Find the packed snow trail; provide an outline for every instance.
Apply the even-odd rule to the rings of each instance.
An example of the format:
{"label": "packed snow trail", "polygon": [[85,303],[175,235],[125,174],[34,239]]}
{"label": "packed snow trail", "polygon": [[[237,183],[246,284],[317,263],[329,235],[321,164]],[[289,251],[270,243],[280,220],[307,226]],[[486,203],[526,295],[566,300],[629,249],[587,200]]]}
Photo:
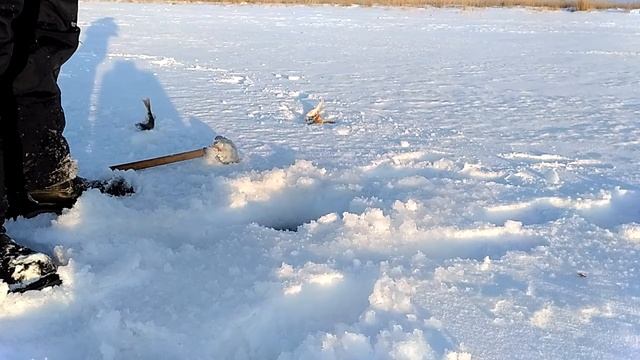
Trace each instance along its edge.
{"label": "packed snow trail", "polygon": [[[640,285],[638,257],[640,244],[640,126],[640,15],[621,12],[576,13],[514,9],[461,10],[322,7],[129,4],[82,2],[81,7],[82,46],[60,75],[68,121],[66,133],[84,177],[109,177],[107,166],[207,146],[219,134],[234,140],[243,154],[241,163],[224,166],[204,159],[138,172],[121,172],[137,189],[135,196],[118,199],[88,190],[73,208],[59,217],[48,215],[8,222],[9,233],[24,244],[55,254],[65,285],[40,292],[0,295],[0,359],[541,359],[632,359],[640,357]],[[307,126],[303,115],[323,99],[331,125]],[[147,115],[140,99],[151,98],[157,128],[139,133],[134,126]]]}

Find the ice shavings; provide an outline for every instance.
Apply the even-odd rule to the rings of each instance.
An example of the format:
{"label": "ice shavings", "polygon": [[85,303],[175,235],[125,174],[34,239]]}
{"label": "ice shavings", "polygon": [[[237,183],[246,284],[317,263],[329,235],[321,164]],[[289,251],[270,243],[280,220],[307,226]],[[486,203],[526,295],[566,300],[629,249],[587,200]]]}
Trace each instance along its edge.
{"label": "ice shavings", "polygon": [[280,356],[279,360],[319,358],[338,359],[388,359],[411,360],[433,359],[437,358],[427,342],[423,332],[417,328],[412,331],[405,331],[401,325],[394,325],[391,330],[383,330],[375,337],[371,339],[361,334],[346,331],[338,334],[325,333],[307,338],[303,344],[292,353],[286,353]]}
{"label": "ice shavings", "polygon": [[524,160],[543,161],[563,161],[568,159],[562,156],[553,154],[535,154],[521,153],[515,152],[513,153],[507,153],[500,155],[506,159],[520,159]]}
{"label": "ice shavings", "polygon": [[245,80],[245,76],[233,75],[231,76],[230,76],[218,79],[217,81],[221,83],[230,84],[239,84]]}
{"label": "ice shavings", "polygon": [[324,264],[317,264],[309,262],[299,269],[295,269],[290,265],[284,263],[278,271],[278,277],[284,281],[285,286],[284,293],[287,295],[291,295],[299,293],[303,290],[303,286],[315,285],[322,286],[329,286],[342,280],[344,276],[340,273],[330,268]]}
{"label": "ice shavings", "polygon": [[467,175],[475,178],[486,179],[497,179],[502,177],[506,174],[501,171],[494,171],[488,170],[477,164],[471,164],[467,163],[460,172]]}
{"label": "ice shavings", "polygon": [[341,219],[332,217],[330,222],[324,218],[303,228],[315,239],[317,249],[322,252],[337,247],[355,252],[377,252],[385,254],[406,253],[419,250],[434,257],[458,255],[463,256],[482,257],[493,254],[500,249],[523,248],[545,242],[533,229],[524,228],[519,221],[506,221],[503,226],[487,225],[467,229],[454,227],[424,227],[415,219],[416,215],[409,215],[417,210],[416,204],[410,201],[407,206],[411,210],[407,213],[398,205],[389,215],[385,214],[383,210],[375,208],[367,210],[361,214],[343,213]]}
{"label": "ice shavings", "polygon": [[372,294],[369,297],[369,301],[372,309],[387,311],[394,311],[402,313],[408,313],[412,311],[413,307],[411,303],[411,296],[415,291],[415,287],[411,285],[411,283],[405,279],[394,280],[388,276],[383,276],[377,280],[374,286]]}
{"label": "ice shavings", "polygon": [[418,329],[411,331],[406,331],[399,325],[395,325],[392,329],[381,332],[379,339],[378,347],[382,348],[388,355],[391,359],[406,360],[435,359],[435,354],[425,339],[423,331]]}
{"label": "ice shavings", "polygon": [[552,307],[548,306],[535,312],[532,316],[530,320],[533,325],[540,328],[545,328],[550,325],[553,320],[554,312]]}
{"label": "ice shavings", "polygon": [[560,211],[572,211],[593,221],[605,227],[612,227],[638,218],[640,211],[633,207],[640,195],[635,191],[617,188],[613,190],[602,190],[595,194],[591,194],[585,197],[567,198],[553,197],[539,198],[529,201],[503,205],[492,206],[487,208],[487,216],[494,221],[503,221],[507,219],[519,220],[525,223],[536,223],[543,222]]}
{"label": "ice shavings", "polygon": [[269,200],[273,194],[277,194],[289,186],[304,188],[314,187],[317,181],[316,179],[321,179],[325,177],[326,170],[315,167],[311,162],[305,161],[298,161],[295,165],[288,169],[278,169],[262,174],[240,178],[233,180],[230,184],[232,191],[230,206],[234,208],[246,206],[249,202],[257,202]]}
{"label": "ice shavings", "polygon": [[636,223],[629,223],[631,224],[626,224],[622,225],[620,229],[620,233],[622,237],[633,243],[635,243],[640,244],[640,224]]}
{"label": "ice shavings", "polygon": [[472,360],[472,356],[470,353],[464,352],[451,352],[447,353],[446,358],[445,360]]}

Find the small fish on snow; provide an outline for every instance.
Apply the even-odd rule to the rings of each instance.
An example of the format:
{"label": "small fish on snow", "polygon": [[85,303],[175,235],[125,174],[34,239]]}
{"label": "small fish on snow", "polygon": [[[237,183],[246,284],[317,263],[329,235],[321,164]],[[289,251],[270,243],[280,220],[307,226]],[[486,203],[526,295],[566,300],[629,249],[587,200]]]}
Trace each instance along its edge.
{"label": "small fish on snow", "polygon": [[324,100],[321,100],[319,104],[313,109],[306,114],[305,118],[306,122],[308,125],[315,124],[332,124],[336,121],[324,119],[322,116],[323,108],[324,104]]}
{"label": "small fish on snow", "polygon": [[144,123],[137,123],[136,126],[139,130],[144,131],[153,129],[155,126],[155,117],[152,112],[151,110],[150,99],[146,98],[142,100],[144,104],[147,111],[147,115],[146,122]]}

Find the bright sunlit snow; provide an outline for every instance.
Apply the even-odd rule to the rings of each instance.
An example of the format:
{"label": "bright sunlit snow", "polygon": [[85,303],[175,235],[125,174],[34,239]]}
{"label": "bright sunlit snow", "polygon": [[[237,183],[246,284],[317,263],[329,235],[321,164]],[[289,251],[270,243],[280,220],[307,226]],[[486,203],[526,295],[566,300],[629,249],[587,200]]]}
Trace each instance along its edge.
{"label": "bright sunlit snow", "polygon": [[[83,2],[81,8],[82,46],[59,75],[68,122],[66,133],[83,177],[109,177],[108,166],[208,146],[219,134],[232,140],[240,150],[241,163],[226,165],[204,159],[137,172],[121,172],[138,190],[128,198],[112,198],[91,190],[84,194],[75,207],[59,217],[48,215],[8,222],[9,233],[22,243],[54,255],[65,285],[40,292],[4,295],[5,283],[0,285],[0,359],[632,359],[640,357],[640,53],[640,14],[625,12],[571,12],[516,9],[457,10],[338,7],[129,4]],[[150,97],[156,120],[156,129],[140,133],[134,125],[147,115],[141,100]],[[305,125],[305,115],[324,100],[324,118],[336,124]]]}

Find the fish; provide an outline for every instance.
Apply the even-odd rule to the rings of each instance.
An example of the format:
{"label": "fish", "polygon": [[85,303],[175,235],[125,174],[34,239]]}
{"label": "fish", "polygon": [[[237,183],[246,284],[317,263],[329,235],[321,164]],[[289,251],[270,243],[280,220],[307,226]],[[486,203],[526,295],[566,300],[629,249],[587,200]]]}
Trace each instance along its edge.
{"label": "fish", "polygon": [[319,104],[313,109],[306,114],[305,118],[306,122],[308,125],[315,124],[332,124],[336,121],[324,119],[321,114],[324,109],[323,108],[324,104],[324,100],[321,100]]}
{"label": "fish", "polygon": [[154,129],[155,125],[155,117],[152,112],[151,108],[150,99],[146,98],[142,100],[145,107],[147,111],[147,115],[146,122],[144,123],[137,123],[136,126],[139,130],[144,131]]}

